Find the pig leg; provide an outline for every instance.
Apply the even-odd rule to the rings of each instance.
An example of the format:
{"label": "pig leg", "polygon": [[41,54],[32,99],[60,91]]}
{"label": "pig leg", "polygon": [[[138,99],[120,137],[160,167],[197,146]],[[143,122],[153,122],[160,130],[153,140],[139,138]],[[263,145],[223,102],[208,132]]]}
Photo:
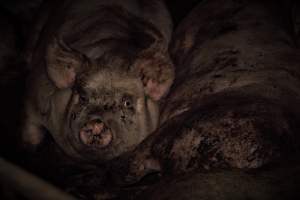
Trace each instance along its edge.
{"label": "pig leg", "polygon": [[45,136],[46,132],[46,130],[40,121],[36,119],[38,117],[34,114],[29,112],[31,114],[27,114],[27,116],[24,122],[21,139],[23,144],[24,148],[30,151],[35,151],[37,148],[42,142]]}
{"label": "pig leg", "polygon": [[44,137],[44,130],[40,127],[38,125],[31,123],[29,123],[25,125],[25,129],[22,135],[22,140],[24,145],[26,149],[36,149],[36,148],[42,141]]}

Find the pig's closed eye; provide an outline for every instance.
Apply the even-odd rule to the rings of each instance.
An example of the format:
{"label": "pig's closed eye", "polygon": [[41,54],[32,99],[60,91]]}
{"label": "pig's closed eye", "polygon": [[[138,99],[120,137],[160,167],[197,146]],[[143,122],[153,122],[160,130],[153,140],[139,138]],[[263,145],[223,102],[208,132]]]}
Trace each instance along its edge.
{"label": "pig's closed eye", "polygon": [[88,98],[85,91],[80,87],[77,85],[76,84],[73,88],[73,92],[74,92],[76,96],[78,96],[79,101],[80,103],[84,103],[88,101]]}
{"label": "pig's closed eye", "polygon": [[86,96],[80,95],[79,94],[79,99],[80,103],[87,103],[88,99]]}

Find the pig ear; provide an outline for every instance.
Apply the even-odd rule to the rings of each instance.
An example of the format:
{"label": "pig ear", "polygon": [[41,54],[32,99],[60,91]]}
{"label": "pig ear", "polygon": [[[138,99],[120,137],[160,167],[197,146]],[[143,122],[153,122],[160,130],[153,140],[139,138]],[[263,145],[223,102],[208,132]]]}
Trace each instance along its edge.
{"label": "pig ear", "polygon": [[160,52],[153,53],[149,52],[145,52],[139,56],[134,65],[134,70],[136,70],[140,77],[143,83],[144,87],[145,94],[152,99],[156,101],[160,100],[163,96],[167,94],[173,82],[174,78],[174,68],[170,58],[162,53]]}
{"label": "pig ear", "polygon": [[54,38],[53,42],[48,46],[46,57],[47,69],[48,75],[49,77],[58,88],[62,89],[71,87],[74,83],[76,78],[76,76],[80,69],[84,61],[84,56],[68,47],[67,46],[61,39]]}

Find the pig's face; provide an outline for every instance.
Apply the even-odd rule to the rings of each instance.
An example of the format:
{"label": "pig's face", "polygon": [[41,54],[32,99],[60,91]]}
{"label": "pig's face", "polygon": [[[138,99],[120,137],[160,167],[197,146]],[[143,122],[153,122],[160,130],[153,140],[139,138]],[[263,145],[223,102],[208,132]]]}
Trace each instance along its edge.
{"label": "pig's face", "polygon": [[173,80],[173,75],[169,79],[165,80],[163,84],[157,83],[150,77],[145,78],[145,74],[141,74],[140,70],[134,69],[134,64],[127,64],[124,69],[120,62],[111,61],[103,63],[95,61],[91,61],[79,53],[57,43],[48,49],[47,68],[49,77],[58,88],[72,88],[72,96],[67,108],[66,121],[63,129],[69,141],[75,150],[81,154],[87,154],[94,158],[99,158],[106,160],[113,158],[133,148],[139,143],[156,128],[158,121],[158,113],[157,102],[167,91]]}
{"label": "pig's face", "polygon": [[[150,98],[146,100],[142,82],[135,77],[128,74],[121,74],[105,69],[103,69],[94,74],[88,73],[78,77],[79,81],[74,84],[73,95],[69,111],[68,120],[70,125],[69,134],[73,134],[83,146],[84,149],[92,149],[102,154],[102,158],[108,158],[116,156],[121,153],[130,149],[136,144],[140,143],[146,136],[156,128],[157,119],[150,118],[158,115],[157,110],[154,105],[154,103]],[[153,104],[152,108],[149,104]]]}

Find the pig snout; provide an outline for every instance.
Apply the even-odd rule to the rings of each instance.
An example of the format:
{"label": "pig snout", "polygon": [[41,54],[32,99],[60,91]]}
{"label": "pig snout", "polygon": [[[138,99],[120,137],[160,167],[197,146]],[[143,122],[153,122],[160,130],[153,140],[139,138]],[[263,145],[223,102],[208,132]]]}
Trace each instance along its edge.
{"label": "pig snout", "polygon": [[97,147],[102,148],[106,147],[110,145],[113,139],[113,136],[111,131],[101,120],[97,119],[96,120],[92,120],[85,124],[81,129],[79,135],[80,133],[80,138],[83,143],[84,144],[93,147]]}

